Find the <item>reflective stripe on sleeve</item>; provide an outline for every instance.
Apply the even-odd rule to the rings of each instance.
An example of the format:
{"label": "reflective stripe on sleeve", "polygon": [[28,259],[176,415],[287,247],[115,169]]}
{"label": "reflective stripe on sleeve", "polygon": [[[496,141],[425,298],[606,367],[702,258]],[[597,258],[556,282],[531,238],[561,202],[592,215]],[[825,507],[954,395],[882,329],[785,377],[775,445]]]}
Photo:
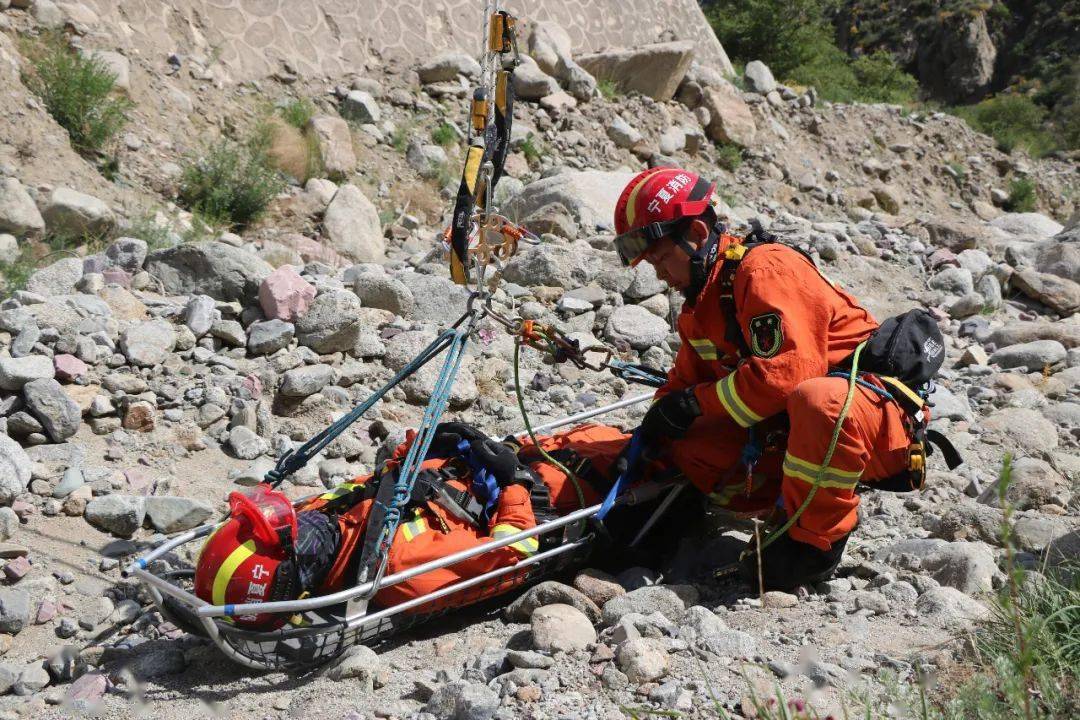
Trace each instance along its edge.
{"label": "reflective stripe on sleeve", "polygon": [[350,493],[359,487],[363,487],[363,483],[346,482],[337,486],[330,491],[319,496],[319,500],[329,501],[337,499]]}
{"label": "reflective stripe on sleeve", "polygon": [[707,339],[695,339],[691,338],[687,340],[689,343],[703,360],[718,360],[717,349],[714,343]]}
{"label": "reflective stripe on sleeve", "polygon": [[[527,557],[536,553],[539,548],[539,540],[535,537],[531,537],[512,544],[508,546]],[[497,540],[513,535],[522,531],[524,529],[507,524],[499,524],[494,527],[492,537]]]}
{"label": "reflective stripe on sleeve", "polygon": [[[783,474],[798,479],[810,484],[814,484],[823,466],[800,459],[787,452],[783,466]],[[821,480],[817,483],[819,487],[843,489],[852,489],[857,485],[862,474],[862,471],[847,471],[832,467],[827,467]]]}
{"label": "reflective stripe on sleeve", "polygon": [[762,420],[762,416],[758,415],[749,409],[739,396],[735,387],[735,373],[733,372],[716,383],[716,390],[719,400],[730,415],[740,426],[748,428]]}

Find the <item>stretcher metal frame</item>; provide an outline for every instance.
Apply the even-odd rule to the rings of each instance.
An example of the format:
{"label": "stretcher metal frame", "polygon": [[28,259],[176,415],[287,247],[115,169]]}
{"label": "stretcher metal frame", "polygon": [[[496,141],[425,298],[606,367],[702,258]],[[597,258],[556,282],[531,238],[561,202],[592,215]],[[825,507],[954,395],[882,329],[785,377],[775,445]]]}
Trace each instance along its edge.
{"label": "stretcher metal frame", "polygon": [[[134,577],[143,584],[162,616],[176,625],[207,637],[232,661],[257,671],[310,669],[334,659],[354,643],[374,644],[443,612],[411,614],[401,621],[402,614],[443,598],[477,589],[480,599],[503,593],[490,591],[505,583],[507,591],[530,585],[542,577],[566,567],[586,553],[593,538],[589,533],[565,533],[563,542],[512,564],[461,580],[431,593],[385,608],[365,609],[351,614],[343,610],[352,599],[371,596],[375,591],[528,539],[547,535],[557,530],[581,527],[602,509],[598,503],[526,530],[332,594],[286,601],[215,606],[190,592],[191,569],[173,569],[177,550],[212,533],[221,524],[207,524],[168,539],[124,569],[123,577]],[[542,432],[577,423],[652,399],[650,392],[534,427],[534,432]],[[248,614],[269,614],[303,621],[287,623],[283,628],[258,632],[238,626],[231,619]],[[457,605],[470,604],[476,600],[464,600]]]}

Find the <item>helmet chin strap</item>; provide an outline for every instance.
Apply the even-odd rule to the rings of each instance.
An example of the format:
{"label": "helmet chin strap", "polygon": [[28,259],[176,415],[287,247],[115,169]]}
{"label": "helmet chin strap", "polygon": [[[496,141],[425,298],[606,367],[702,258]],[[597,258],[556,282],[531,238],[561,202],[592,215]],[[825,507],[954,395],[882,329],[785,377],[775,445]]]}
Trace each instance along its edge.
{"label": "helmet chin strap", "polygon": [[700,247],[696,248],[686,239],[685,234],[676,240],[676,244],[689,256],[689,263],[690,283],[683,291],[686,302],[689,306],[693,307],[706,282],[718,255],[719,239],[724,229],[723,222],[716,221],[708,237]]}

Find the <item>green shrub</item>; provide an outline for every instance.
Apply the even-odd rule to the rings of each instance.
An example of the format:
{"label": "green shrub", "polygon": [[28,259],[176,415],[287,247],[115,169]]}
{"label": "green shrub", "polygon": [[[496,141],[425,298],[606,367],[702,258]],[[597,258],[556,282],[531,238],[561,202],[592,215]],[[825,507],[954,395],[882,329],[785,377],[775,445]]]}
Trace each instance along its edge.
{"label": "green shrub", "polygon": [[30,70],[24,74],[24,82],[30,90],[40,97],[50,115],[68,131],[73,147],[82,152],[96,151],[106,145],[126,124],[132,103],[128,99],[113,95],[116,77],[99,58],[84,56],[69,48],[60,36],[47,36],[37,42],[25,46],[30,62]]}
{"label": "green shrub", "polygon": [[619,95],[619,88],[617,84],[609,78],[597,78],[597,88],[601,96],[608,101],[614,100]]}
{"label": "green shrub", "polygon": [[146,213],[133,221],[124,233],[127,236],[141,239],[146,242],[149,250],[151,251],[171,246],[173,242],[173,234],[171,228],[165,224],[158,223],[154,213]]}
{"label": "green shrub", "polygon": [[0,295],[5,297],[25,288],[26,284],[30,277],[37,268],[36,262],[31,252],[24,248],[16,260],[9,263],[0,263]]}
{"label": "green shrub", "polygon": [[180,202],[190,210],[203,216],[212,224],[219,223],[242,227],[247,226],[262,214],[276,195],[284,189],[284,182],[278,172],[271,166],[266,154],[256,143],[245,145],[229,140],[222,140],[213,146],[201,157],[188,163],[182,174],[179,196]]}
{"label": "green shrub", "polygon": [[975,129],[993,137],[1001,151],[1011,152],[1015,149],[1023,149],[1035,157],[1042,157],[1057,148],[1054,139],[1043,127],[1048,112],[1027,96],[1015,94],[1003,94],[983,101],[975,105],[955,109],[956,113]]}
{"label": "green shrub", "polygon": [[725,49],[731,56],[745,60],[763,60],[778,78],[787,78],[796,68],[813,63],[826,47],[832,45],[832,32],[826,20],[826,10],[834,3],[829,0],[715,0],[706,6],[706,14]]}
{"label": "green shrub", "polygon": [[733,172],[741,165],[743,159],[741,148],[735,144],[727,143],[717,143],[715,146],[717,154],[717,163],[726,170]]}
{"label": "green shrub", "polygon": [[394,129],[391,135],[391,144],[399,153],[406,153],[409,144],[410,128],[404,125],[397,125]]}
{"label": "green shrub", "polygon": [[280,113],[285,122],[297,129],[303,131],[316,112],[316,108],[311,101],[305,98],[301,98],[292,100],[281,108]]}
{"label": "green shrub", "polygon": [[525,140],[521,144],[520,149],[526,159],[529,163],[538,162],[542,155],[542,144],[539,139],[533,133],[529,133]]}
{"label": "green shrub", "polygon": [[918,97],[918,81],[911,75],[902,71],[888,52],[877,52],[871,55],[860,57],[850,63],[857,83],[856,94],[859,101],[871,103],[886,103],[903,105],[913,103]]}
{"label": "green shrub", "polygon": [[1037,197],[1035,182],[1027,178],[1017,178],[1010,183],[1009,196],[1004,205],[1005,209],[1010,212],[1032,212],[1036,209]]}
{"label": "green shrub", "polygon": [[432,138],[433,142],[444,147],[454,145],[458,140],[458,134],[455,128],[448,123],[443,122],[432,131]]}

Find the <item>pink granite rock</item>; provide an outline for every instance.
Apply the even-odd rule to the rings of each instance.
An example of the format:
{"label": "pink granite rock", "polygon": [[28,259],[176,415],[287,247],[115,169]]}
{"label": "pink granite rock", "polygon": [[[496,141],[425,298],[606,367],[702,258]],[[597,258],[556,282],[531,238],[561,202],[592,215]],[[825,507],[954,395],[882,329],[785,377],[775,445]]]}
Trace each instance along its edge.
{"label": "pink granite rock", "polygon": [[37,625],[44,624],[55,618],[58,613],[58,608],[56,604],[53,600],[47,598],[42,600],[38,608],[35,621]]}
{"label": "pink granite rock", "polygon": [[114,268],[103,271],[102,275],[105,283],[118,285],[128,290],[131,285],[131,274],[121,269]]}
{"label": "pink granite rock", "polygon": [[56,378],[61,381],[66,382],[74,382],[87,373],[88,367],[81,359],[69,354],[60,354],[53,357]]}
{"label": "pink granite rock", "polygon": [[26,576],[31,571],[31,565],[29,561],[26,557],[18,557],[8,562],[3,568],[3,572],[6,578],[12,582],[16,582]]}
{"label": "pink granite rock", "polygon": [[278,319],[288,322],[293,322],[308,310],[316,294],[315,288],[301,277],[292,266],[284,265],[274,271],[262,282],[259,292],[260,305],[267,319]]}
{"label": "pink granite rock", "polygon": [[253,399],[258,399],[262,394],[264,386],[260,378],[254,374],[248,374],[242,382],[242,387],[245,388]]}
{"label": "pink granite rock", "polygon": [[74,680],[67,690],[66,695],[67,701],[77,709],[87,709],[99,703],[107,689],[108,683],[106,676],[100,673],[87,673]]}

